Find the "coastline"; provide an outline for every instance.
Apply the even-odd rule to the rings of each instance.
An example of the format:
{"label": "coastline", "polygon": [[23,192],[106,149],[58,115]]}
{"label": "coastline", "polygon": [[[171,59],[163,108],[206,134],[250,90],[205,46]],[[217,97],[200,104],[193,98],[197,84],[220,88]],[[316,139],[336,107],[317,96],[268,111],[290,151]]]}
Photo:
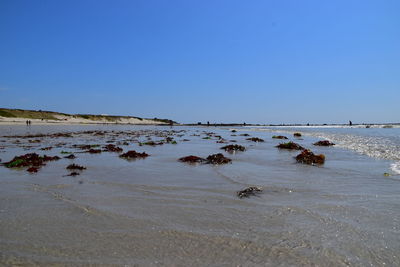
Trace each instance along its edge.
{"label": "coastline", "polygon": [[117,121],[109,121],[105,119],[101,120],[92,120],[80,118],[64,118],[57,120],[41,119],[19,118],[9,118],[0,116],[0,125],[25,125],[27,120],[31,121],[32,125],[91,125],[91,124],[95,125],[102,124],[113,125],[117,124],[128,125],[168,125],[164,122],[162,122],[151,120],[145,119],[125,118],[120,119]]}

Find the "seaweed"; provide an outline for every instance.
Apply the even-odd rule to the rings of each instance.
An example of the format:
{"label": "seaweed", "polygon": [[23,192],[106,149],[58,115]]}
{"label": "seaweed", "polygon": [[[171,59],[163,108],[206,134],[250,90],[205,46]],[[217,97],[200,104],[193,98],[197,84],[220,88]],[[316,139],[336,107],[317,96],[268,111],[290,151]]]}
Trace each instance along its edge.
{"label": "seaweed", "polygon": [[4,163],[4,167],[11,168],[30,167],[27,169],[31,172],[37,172],[37,170],[31,169],[31,167],[35,167],[37,169],[47,164],[45,162],[58,160],[61,159],[57,156],[52,157],[44,155],[45,156],[39,156],[38,154],[34,153],[30,153],[23,155],[14,157],[11,161]]}
{"label": "seaweed", "polygon": [[206,162],[206,159],[196,156],[191,155],[189,156],[183,157],[178,160],[184,162],[189,163],[199,163]]}
{"label": "seaweed", "polygon": [[161,142],[147,141],[148,142],[143,142],[139,143],[139,146],[147,145],[152,146],[162,145],[165,143]]}
{"label": "seaweed", "polygon": [[118,153],[123,151],[123,149],[112,144],[109,144],[103,147],[104,151],[111,152],[118,152]]}
{"label": "seaweed", "polygon": [[26,170],[31,173],[35,173],[38,172],[39,169],[36,167],[31,167]]}
{"label": "seaweed", "polygon": [[256,137],[251,137],[253,138],[247,138],[246,140],[252,141],[255,142],[264,142],[264,140],[260,138]]}
{"label": "seaweed", "polygon": [[285,136],[279,135],[278,136],[274,135],[273,137],[272,135],[272,138],[277,139],[289,139]]}
{"label": "seaweed", "polygon": [[228,152],[243,151],[247,150],[246,149],[245,147],[240,145],[235,144],[233,145],[228,145],[220,148],[223,149]]}
{"label": "seaweed", "polygon": [[217,165],[230,163],[232,160],[224,156],[222,153],[218,153],[218,154],[209,155],[206,159],[208,164],[213,164]]}
{"label": "seaweed", "polygon": [[90,149],[86,151],[86,153],[97,154],[102,152],[101,149]]}
{"label": "seaweed", "polygon": [[296,156],[296,161],[300,163],[313,165],[316,164],[323,164],[325,161],[325,157],[323,154],[317,155],[316,155],[312,152],[311,151],[306,149],[307,150],[303,150],[300,154]]}
{"label": "seaweed", "polygon": [[130,159],[139,158],[144,158],[149,156],[148,154],[144,152],[140,153],[137,152],[133,150],[129,151],[119,156],[122,158]]}
{"label": "seaweed", "polygon": [[64,176],[70,176],[74,177],[75,176],[80,175],[80,173],[76,172],[72,172],[69,174]]}
{"label": "seaweed", "polygon": [[297,132],[293,134],[295,138],[296,137],[300,137],[303,135],[301,133]]}
{"label": "seaweed", "polygon": [[67,166],[66,169],[71,170],[82,170],[86,169],[86,167],[75,164],[71,164]]}
{"label": "seaweed", "polygon": [[254,196],[262,192],[264,190],[260,187],[256,187],[252,186],[253,187],[248,187],[242,190],[237,192],[237,196],[240,198]]}
{"label": "seaweed", "polygon": [[304,148],[298,144],[291,141],[290,142],[284,143],[282,143],[276,146],[277,148],[281,149],[298,150],[304,150]]}
{"label": "seaweed", "polygon": [[335,144],[327,140],[322,140],[324,141],[319,141],[313,144],[316,146],[331,146],[335,145]]}

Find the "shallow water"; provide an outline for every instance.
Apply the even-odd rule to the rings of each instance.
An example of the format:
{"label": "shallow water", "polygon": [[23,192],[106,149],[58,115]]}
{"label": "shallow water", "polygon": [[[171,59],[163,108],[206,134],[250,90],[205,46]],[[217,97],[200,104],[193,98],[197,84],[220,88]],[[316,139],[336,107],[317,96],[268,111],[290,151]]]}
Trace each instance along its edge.
{"label": "shallow water", "polygon": [[[70,265],[103,264],[203,266],[260,266],[342,266],[399,266],[400,237],[400,180],[393,167],[399,160],[399,129],[305,128],[237,128],[238,133],[232,133],[229,128],[202,127],[98,126],[0,126],[0,158],[4,163],[17,155],[34,152],[41,154],[64,156],[61,151],[82,152],[72,144],[100,144],[126,142],[121,148],[151,154],[148,158],[129,161],[119,158],[118,153],[104,152],[100,154],[76,153],[77,158],[73,160],[63,159],[49,163],[33,175],[25,171],[0,167],[0,264],[55,264]],[[300,152],[278,150],[275,146],[283,141],[270,138],[279,132],[305,147],[326,155],[324,166],[309,166],[296,163],[294,157]],[[206,156],[221,152],[233,160],[231,164],[218,166],[208,165],[191,165],[179,162],[178,158],[189,155]],[[204,139],[206,130],[245,146],[248,150],[232,154],[222,151],[216,137]],[[237,191],[252,185],[263,187],[264,192],[257,196],[240,199],[235,195]],[[138,142],[163,139],[167,134],[172,135],[178,144],[165,144],[161,146],[139,146]],[[71,132],[73,137],[60,137],[20,138],[3,136]],[[70,177],[65,167],[71,163],[76,163],[88,167],[79,176]],[[333,147],[318,147],[311,145],[323,137],[338,144]],[[265,139],[265,143],[254,143],[239,135],[244,133]],[[103,135],[82,132],[91,130],[106,131]],[[302,138],[293,138],[292,132],[302,132]],[[41,151],[40,147],[54,146],[50,151]],[[31,144],[29,140],[42,140]]]}

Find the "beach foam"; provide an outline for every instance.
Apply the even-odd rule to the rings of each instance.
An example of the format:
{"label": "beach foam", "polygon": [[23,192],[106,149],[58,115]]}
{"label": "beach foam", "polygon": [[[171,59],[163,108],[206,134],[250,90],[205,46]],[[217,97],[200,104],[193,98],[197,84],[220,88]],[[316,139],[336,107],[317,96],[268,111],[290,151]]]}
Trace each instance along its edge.
{"label": "beach foam", "polygon": [[[335,130],[339,127],[322,128],[314,128],[305,128],[301,131],[303,135],[328,140],[336,144],[336,147],[339,147],[353,150],[361,154],[380,159],[384,159],[396,161],[400,161],[400,139],[396,134],[390,135],[385,135],[387,130],[393,130],[391,129],[377,129],[382,135],[377,134],[373,135],[370,134],[368,129],[351,129],[347,127],[349,129],[343,129],[339,132]],[[276,132],[292,134],[300,129],[293,126],[293,129],[286,127],[274,127],[272,128],[254,128],[251,130],[259,131]]]}
{"label": "beach foam", "polygon": [[400,175],[400,161],[396,162],[391,164],[391,170],[395,173]]}

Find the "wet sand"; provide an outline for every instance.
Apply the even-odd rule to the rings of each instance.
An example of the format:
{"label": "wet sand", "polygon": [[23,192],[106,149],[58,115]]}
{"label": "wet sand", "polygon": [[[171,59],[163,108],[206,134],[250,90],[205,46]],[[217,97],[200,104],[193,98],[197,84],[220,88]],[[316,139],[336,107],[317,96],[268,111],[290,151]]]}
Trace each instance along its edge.
{"label": "wet sand", "polygon": [[[0,126],[0,158],[4,163],[16,156],[28,153],[63,157],[68,155],[60,152],[73,152],[77,158],[49,162],[36,173],[30,173],[24,169],[0,168],[0,263],[6,265],[76,265],[103,264],[107,265],[170,266],[349,266],[398,266],[400,207],[397,200],[400,192],[398,180],[381,176],[387,167],[388,161],[373,159],[342,148],[312,146],[319,139],[305,136],[298,138],[285,134],[290,139],[327,157],[323,166],[312,166],[296,163],[295,157],[300,151],[285,151],[274,147],[283,141],[272,139],[273,133],[252,131],[241,127],[234,134],[230,128],[126,126],[50,126],[44,127]],[[119,157],[120,153],[104,152],[92,154],[76,147],[78,145],[90,144],[101,150],[104,145],[114,144],[122,148],[124,153],[130,150],[149,153],[149,158],[126,160]],[[222,153],[233,161],[225,165],[189,164],[177,161],[181,156],[196,155],[203,158],[215,153]],[[263,187],[263,193],[247,198],[238,198],[236,192],[250,186]],[[65,167],[73,163],[87,167],[77,176],[64,176],[70,173]],[[240,144],[247,150],[230,153],[219,148],[228,144]],[[260,137],[266,142],[252,142],[246,138]],[[54,135],[50,137],[45,135],[68,132],[72,137]],[[163,145],[143,145],[150,140]],[[176,144],[165,141],[168,136],[174,139]],[[219,136],[228,141],[221,144]]]}

